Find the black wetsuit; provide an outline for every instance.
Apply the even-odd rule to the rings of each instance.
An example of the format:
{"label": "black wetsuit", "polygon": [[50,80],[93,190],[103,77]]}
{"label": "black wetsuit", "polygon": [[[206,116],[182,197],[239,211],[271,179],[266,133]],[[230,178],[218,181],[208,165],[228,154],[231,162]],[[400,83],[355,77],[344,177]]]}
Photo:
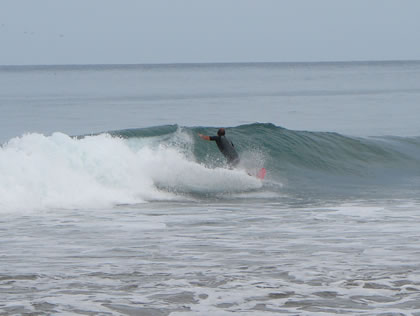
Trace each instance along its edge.
{"label": "black wetsuit", "polygon": [[232,166],[236,166],[239,162],[239,157],[236,151],[232,142],[228,140],[225,136],[210,136],[210,140],[212,141],[216,141],[216,143],[218,147],[221,152],[226,158],[228,162],[228,164]]}

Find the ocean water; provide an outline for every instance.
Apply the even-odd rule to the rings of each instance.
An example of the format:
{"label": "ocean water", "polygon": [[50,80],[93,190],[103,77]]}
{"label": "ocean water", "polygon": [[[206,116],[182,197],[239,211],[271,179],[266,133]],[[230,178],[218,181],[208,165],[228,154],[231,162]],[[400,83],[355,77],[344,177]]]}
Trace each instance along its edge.
{"label": "ocean water", "polygon": [[[300,63],[70,66],[2,66],[0,73],[0,315],[143,315],[420,315],[420,123],[420,62]],[[229,169],[214,143],[201,140],[197,133],[212,135],[222,126],[240,154],[241,162],[237,169]],[[263,182],[251,175],[263,167],[268,170]]]}

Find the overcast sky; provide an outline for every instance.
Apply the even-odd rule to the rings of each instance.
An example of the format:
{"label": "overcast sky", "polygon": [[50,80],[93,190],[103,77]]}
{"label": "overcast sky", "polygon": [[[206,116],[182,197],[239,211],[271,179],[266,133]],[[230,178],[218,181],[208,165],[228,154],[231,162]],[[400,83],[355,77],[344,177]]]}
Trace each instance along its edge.
{"label": "overcast sky", "polygon": [[0,65],[61,64],[117,64],[207,62],[263,62],[373,60],[420,60],[420,0],[191,0],[0,0]]}

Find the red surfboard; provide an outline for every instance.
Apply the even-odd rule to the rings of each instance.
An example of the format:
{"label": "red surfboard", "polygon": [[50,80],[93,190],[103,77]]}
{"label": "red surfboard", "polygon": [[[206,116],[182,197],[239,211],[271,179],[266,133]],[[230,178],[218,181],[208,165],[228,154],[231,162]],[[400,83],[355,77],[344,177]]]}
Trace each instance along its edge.
{"label": "red surfboard", "polygon": [[256,176],[259,179],[263,180],[266,174],[266,170],[265,168],[261,168],[258,172]]}

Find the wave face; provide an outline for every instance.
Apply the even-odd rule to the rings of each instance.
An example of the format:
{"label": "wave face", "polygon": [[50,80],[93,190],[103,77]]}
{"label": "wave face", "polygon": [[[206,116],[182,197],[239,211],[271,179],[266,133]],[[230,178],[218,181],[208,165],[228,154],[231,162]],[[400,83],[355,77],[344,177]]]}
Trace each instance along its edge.
{"label": "wave face", "polygon": [[[212,135],[216,133],[217,127],[200,127],[190,128],[173,125],[115,131],[103,134],[73,137],[60,133],[50,135],[30,134],[11,139],[0,148],[0,209],[93,208],[158,200],[193,199],[199,197],[216,197],[262,191],[298,192],[304,194],[317,191],[336,192],[338,187],[347,194],[355,187],[364,192],[366,184],[394,188],[400,184],[415,187],[420,177],[420,138],[383,137],[379,138],[353,138],[334,133],[313,132],[288,130],[274,125],[255,123],[226,129],[227,136],[233,141],[241,157],[240,167],[236,171],[226,168],[225,161],[214,143],[203,141],[196,136],[198,132]],[[248,175],[264,166],[268,170],[266,181],[262,182]]]}

